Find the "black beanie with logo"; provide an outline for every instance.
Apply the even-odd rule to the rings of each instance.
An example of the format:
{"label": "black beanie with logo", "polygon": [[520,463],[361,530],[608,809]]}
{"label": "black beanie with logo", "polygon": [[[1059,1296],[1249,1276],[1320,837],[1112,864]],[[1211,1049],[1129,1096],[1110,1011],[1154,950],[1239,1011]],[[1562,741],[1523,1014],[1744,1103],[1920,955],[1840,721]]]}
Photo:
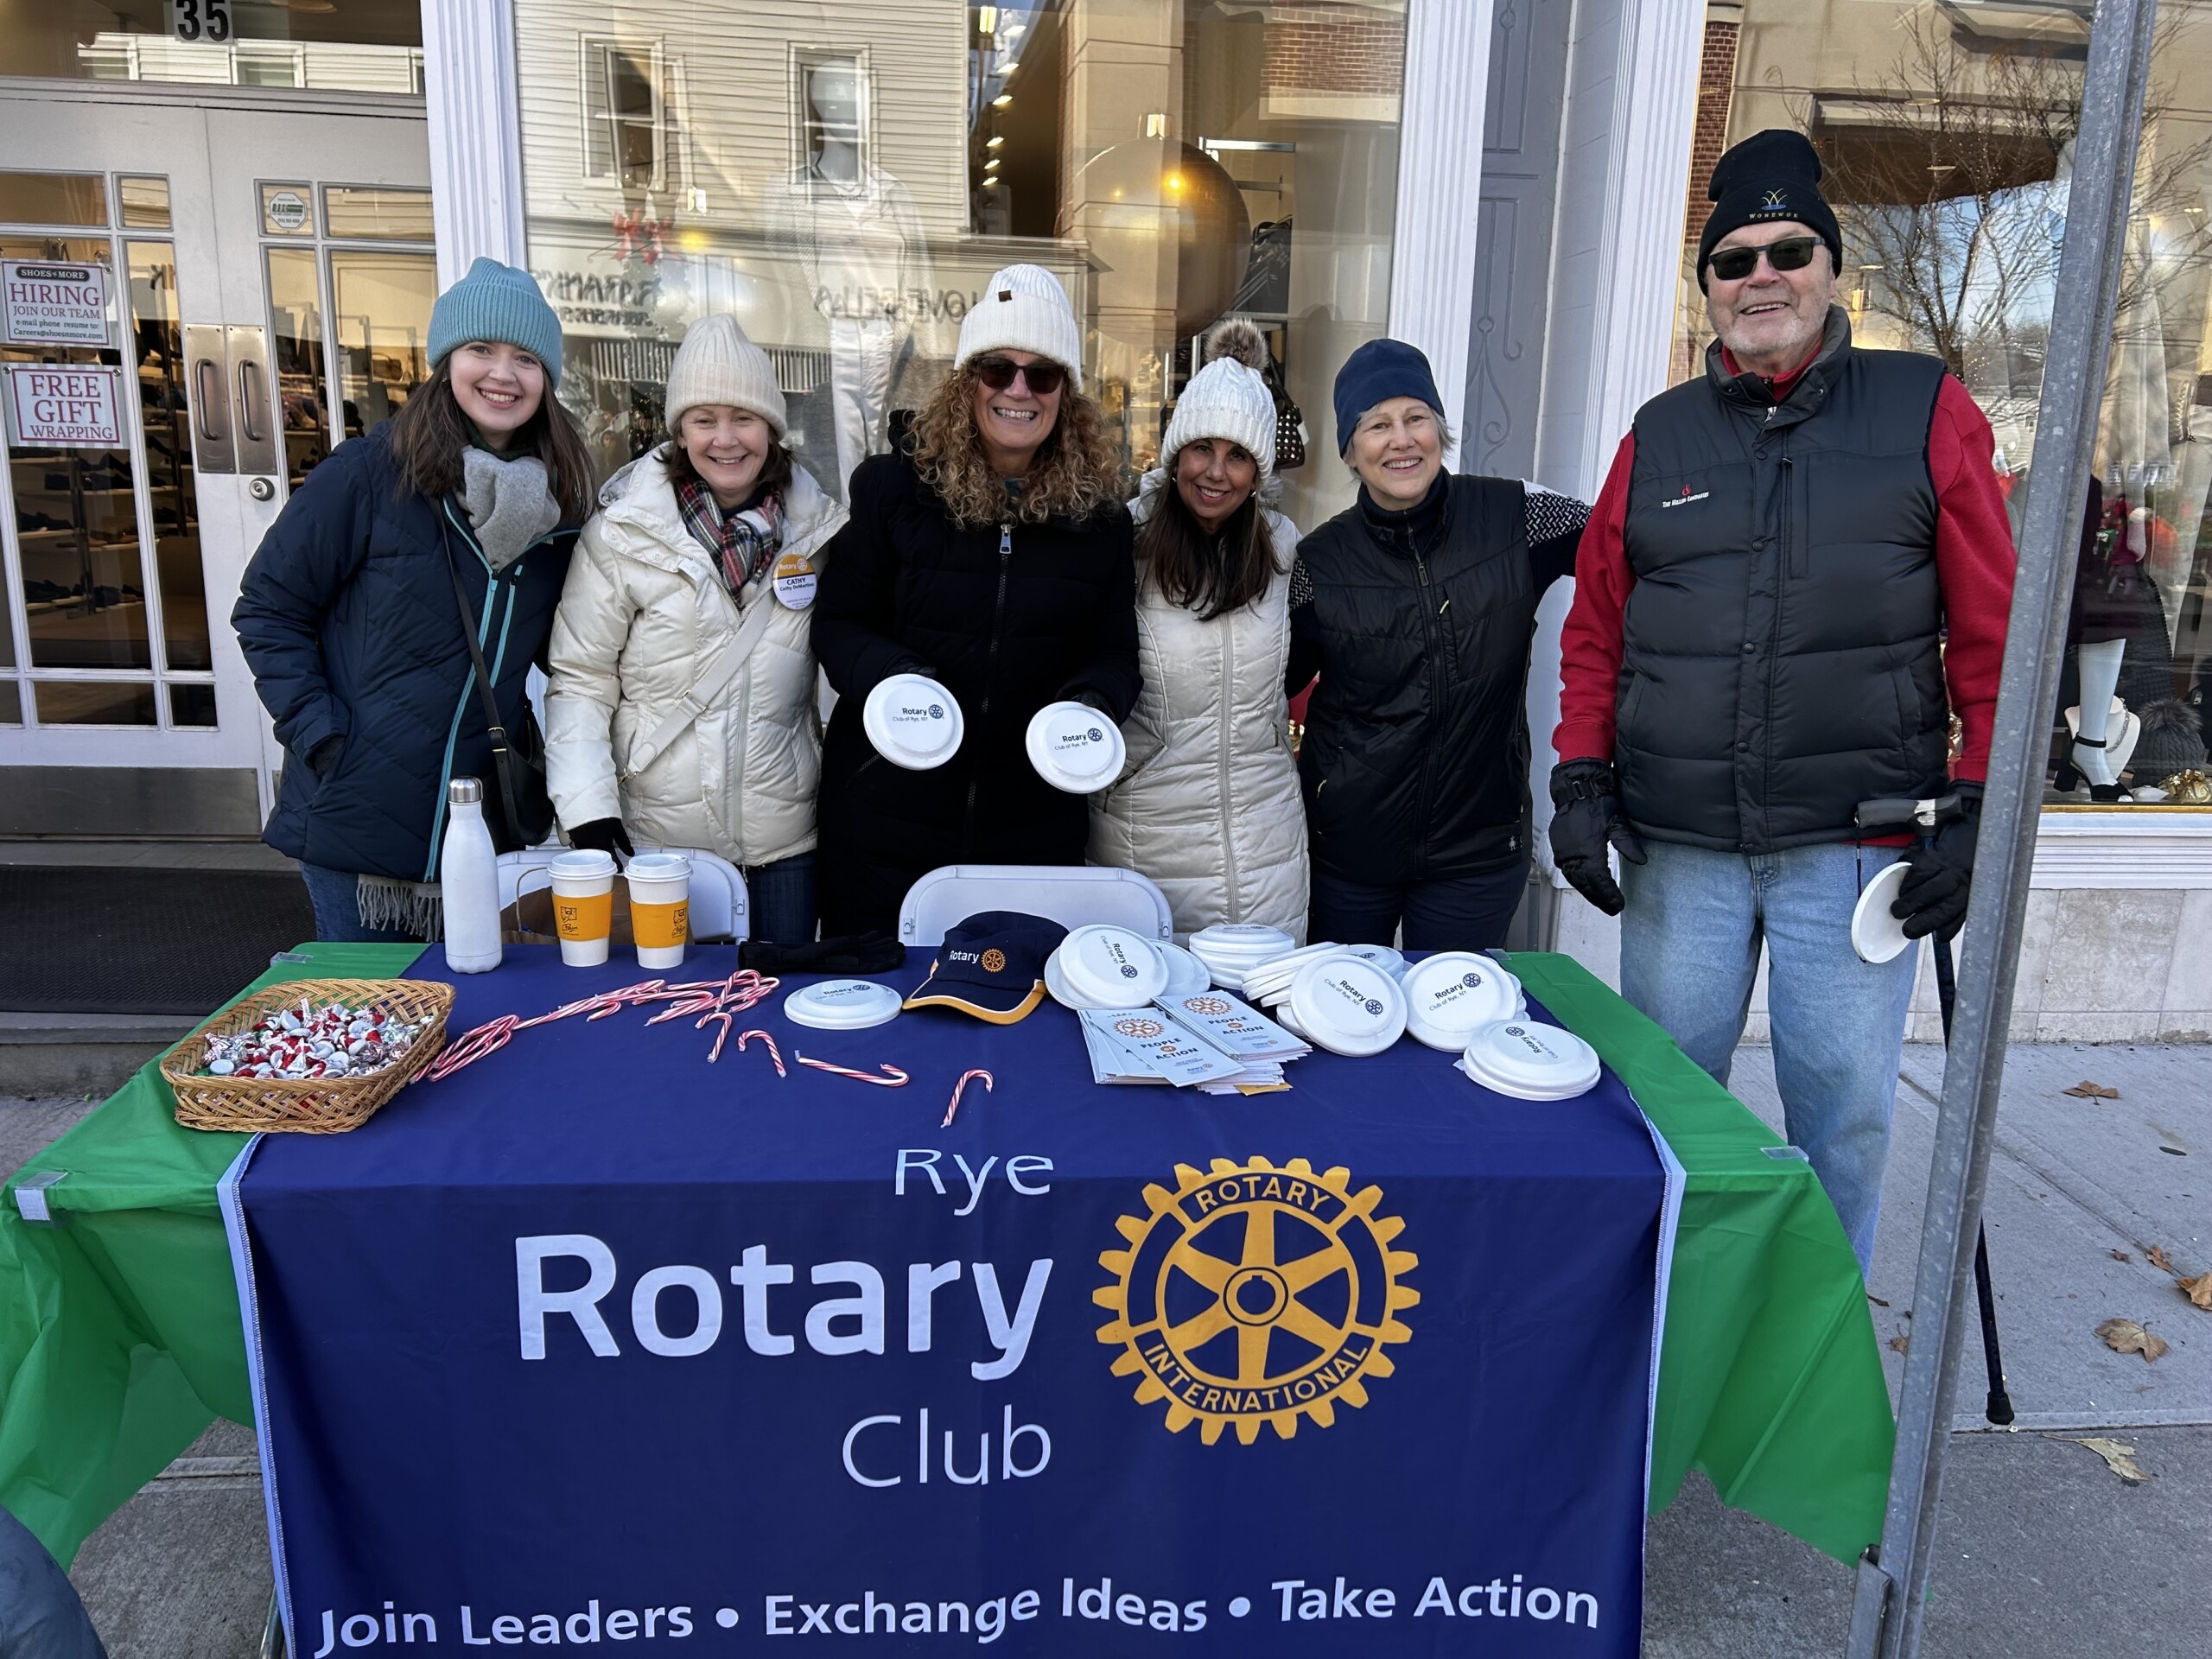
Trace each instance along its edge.
{"label": "black beanie with logo", "polygon": [[1707,194],[1714,204],[1700,240],[1697,275],[1701,291],[1707,287],[1707,264],[1719,239],[1750,224],[1793,220],[1810,227],[1829,248],[1834,270],[1840,271],[1842,257],[1840,228],[1835,215],[1818,188],[1824,168],[1813,146],[1802,134],[1787,129],[1770,129],[1754,135],[1728,149],[1715,166]]}

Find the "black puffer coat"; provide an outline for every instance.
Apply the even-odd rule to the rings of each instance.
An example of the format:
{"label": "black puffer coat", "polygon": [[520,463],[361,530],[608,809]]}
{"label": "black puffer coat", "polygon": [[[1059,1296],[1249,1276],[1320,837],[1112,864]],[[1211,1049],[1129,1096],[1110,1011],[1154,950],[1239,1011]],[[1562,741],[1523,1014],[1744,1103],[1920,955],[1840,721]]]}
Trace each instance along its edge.
{"label": "black puffer coat", "polygon": [[[813,626],[813,647],[839,699],[827,736],[818,811],[820,902],[825,935],[893,928],[906,888],[929,870],[954,862],[1081,864],[1088,830],[1088,801],[1046,785],[1029,764],[1023,744],[1029,719],[1048,702],[1081,697],[1119,723],[1134,706],[1139,689],[1130,517],[1118,502],[1084,522],[958,528],[906,454],[868,459],[851,475],[849,522],[826,548]],[[907,771],[879,756],[861,726],[864,698],[880,680],[900,671],[924,672],[945,685],[961,706],[966,730],[959,753],[934,771]]]}
{"label": "black puffer coat", "polygon": [[[448,782],[454,775],[484,779],[494,843],[509,842],[496,791],[490,741],[447,558],[465,587],[505,725],[518,730],[526,709],[526,674],[545,649],[577,532],[556,529],[493,576],[458,505],[399,492],[387,424],[340,446],[308,476],[270,529],[247,569],[232,620],[287,757],[279,798],[263,839],[286,855],[328,868],[419,881],[436,879]],[[331,736],[343,741],[325,776],[318,778],[305,759]]]}

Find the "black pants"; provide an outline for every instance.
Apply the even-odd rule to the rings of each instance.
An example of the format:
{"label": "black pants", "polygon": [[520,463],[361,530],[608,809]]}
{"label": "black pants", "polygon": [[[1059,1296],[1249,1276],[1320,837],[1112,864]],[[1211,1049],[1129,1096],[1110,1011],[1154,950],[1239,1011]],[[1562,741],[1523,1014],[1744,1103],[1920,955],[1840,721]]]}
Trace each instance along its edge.
{"label": "black pants", "polygon": [[1313,871],[1307,937],[1316,942],[1393,945],[1402,921],[1404,949],[1422,951],[1446,950],[1479,950],[1503,945],[1527,880],[1529,864],[1526,858],[1503,870],[1475,875],[1380,886],[1351,880],[1316,867]]}

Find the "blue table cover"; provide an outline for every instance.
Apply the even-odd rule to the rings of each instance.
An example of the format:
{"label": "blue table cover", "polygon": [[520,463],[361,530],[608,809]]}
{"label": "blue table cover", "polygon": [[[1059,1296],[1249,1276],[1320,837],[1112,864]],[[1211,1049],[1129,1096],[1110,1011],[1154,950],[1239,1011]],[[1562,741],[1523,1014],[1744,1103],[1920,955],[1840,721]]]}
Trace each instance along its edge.
{"label": "blue table cover", "polygon": [[[225,1184],[252,1352],[279,1588],[296,1652],[319,1659],[368,1647],[619,1644],[734,1653],[790,1636],[857,1635],[890,1653],[986,1647],[1016,1654],[1637,1654],[1654,1316],[1666,1211],[1661,1154],[1616,1077],[1575,1101],[1536,1104],[1491,1096],[1411,1040],[1365,1061],[1319,1054],[1291,1065],[1292,1091],[1242,1098],[1093,1084],[1076,1018],[1052,1003],[1004,1028],[935,1010],[854,1033],[803,1029],[779,1013],[795,979],[739,1025],[773,1033],[791,1071],[779,1079],[762,1043],[706,1063],[713,1033],[635,1011],[541,1027],[442,1084],[416,1083],[355,1134],[265,1136]],[[651,977],[629,962],[568,970],[551,950],[523,950],[495,974],[459,978],[452,1031]],[[904,1088],[876,1087],[797,1065],[795,1054],[910,1073]],[[980,1065],[996,1086],[969,1085],[953,1127],[939,1128],[955,1078]],[[671,979],[726,974],[733,952],[706,948]]]}

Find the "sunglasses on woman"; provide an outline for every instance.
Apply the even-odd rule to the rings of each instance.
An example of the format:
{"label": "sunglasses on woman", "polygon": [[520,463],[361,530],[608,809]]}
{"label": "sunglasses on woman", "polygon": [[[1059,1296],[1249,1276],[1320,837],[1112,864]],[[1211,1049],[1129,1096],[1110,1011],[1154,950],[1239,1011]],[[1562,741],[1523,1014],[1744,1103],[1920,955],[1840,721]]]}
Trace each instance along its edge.
{"label": "sunglasses on woman", "polygon": [[1018,376],[1023,378],[1030,392],[1039,397],[1049,397],[1060,389],[1067,372],[1058,364],[1040,360],[1022,365],[1001,356],[984,356],[975,360],[973,367],[977,378],[989,390],[1001,391],[1009,388]]}
{"label": "sunglasses on woman", "polygon": [[1823,245],[1816,236],[1783,238],[1761,247],[1738,246],[1716,251],[1708,259],[1708,269],[1713,276],[1725,281],[1739,281],[1751,276],[1763,253],[1772,269],[1777,272],[1794,271],[1809,265],[1816,250]]}

